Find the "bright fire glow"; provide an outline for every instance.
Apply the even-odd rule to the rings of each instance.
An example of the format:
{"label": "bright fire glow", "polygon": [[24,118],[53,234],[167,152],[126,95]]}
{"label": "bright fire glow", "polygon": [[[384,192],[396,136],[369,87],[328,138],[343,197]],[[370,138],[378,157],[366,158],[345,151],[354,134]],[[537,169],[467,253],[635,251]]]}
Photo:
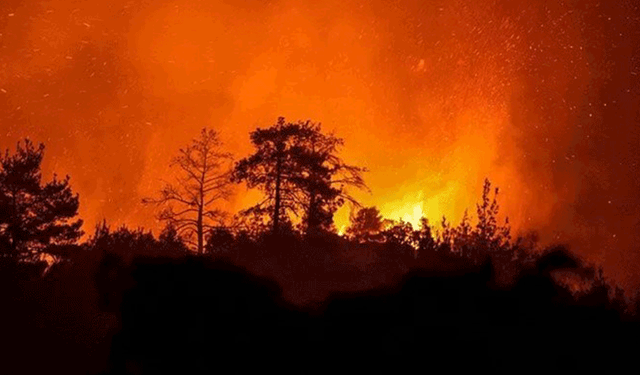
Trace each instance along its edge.
{"label": "bright fire glow", "polygon": [[[502,191],[499,201],[502,215],[508,215],[514,230],[539,230],[543,239],[568,242],[581,254],[602,259],[627,282],[640,266],[638,177],[640,133],[636,113],[640,103],[636,42],[640,11],[625,2],[587,0],[582,2],[514,1],[257,1],[47,1],[24,2],[0,0],[0,147],[11,147],[24,136],[46,143],[44,174],[70,174],[73,188],[81,195],[81,214],[88,232],[104,218],[115,225],[160,229],[152,208],[140,205],[141,198],[156,193],[163,180],[171,180],[170,158],[206,125],[219,130],[229,152],[240,158],[253,151],[247,134],[256,128],[272,125],[280,115],[290,120],[312,119],[346,140],[341,156],[349,163],[370,168],[365,178],[373,193],[352,192],[364,206],[377,206],[386,218],[407,220],[415,225],[423,213],[435,226],[444,216],[455,225],[467,208],[474,214],[485,176]],[[234,213],[260,199],[260,193],[239,187],[233,198],[219,206]],[[349,208],[340,209],[335,218],[337,229],[348,225]]]}
{"label": "bright fire glow", "polygon": [[405,222],[411,223],[414,229],[419,227],[421,218],[426,215],[423,209],[424,203],[422,196],[422,192],[421,190],[413,203],[409,198],[408,202],[401,202],[397,203],[393,202],[388,205],[388,207],[397,207],[396,209],[388,214],[383,215],[393,220],[401,220]]}

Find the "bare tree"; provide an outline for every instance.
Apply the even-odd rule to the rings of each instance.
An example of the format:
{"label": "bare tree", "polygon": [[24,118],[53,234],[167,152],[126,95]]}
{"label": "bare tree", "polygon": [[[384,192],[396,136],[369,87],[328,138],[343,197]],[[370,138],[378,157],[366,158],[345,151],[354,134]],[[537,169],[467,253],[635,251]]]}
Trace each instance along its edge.
{"label": "bare tree", "polygon": [[[198,254],[203,254],[205,237],[205,233],[222,224],[226,214],[222,211],[211,208],[212,203],[221,199],[227,199],[231,194],[229,177],[232,158],[231,154],[221,151],[222,143],[219,139],[218,133],[214,130],[204,128],[201,132],[200,137],[194,140],[186,148],[180,149],[179,155],[172,159],[171,167],[178,167],[181,174],[176,184],[167,183],[160,191],[160,198],[143,198],[143,203],[164,206],[158,215],[158,219],[173,225],[179,235],[184,238],[186,243],[196,248]],[[228,169],[223,169],[225,160],[229,162]]]}

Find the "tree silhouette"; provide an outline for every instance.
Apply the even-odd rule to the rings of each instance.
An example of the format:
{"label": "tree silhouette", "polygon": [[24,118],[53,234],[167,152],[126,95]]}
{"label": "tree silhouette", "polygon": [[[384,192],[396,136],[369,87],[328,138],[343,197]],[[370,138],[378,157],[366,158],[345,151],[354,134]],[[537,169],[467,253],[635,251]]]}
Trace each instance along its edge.
{"label": "tree silhouette", "polygon": [[500,271],[499,278],[510,278],[509,274],[513,273],[514,259],[517,255],[516,249],[511,243],[510,225],[507,217],[503,225],[499,225],[497,218],[499,210],[499,206],[497,200],[499,189],[495,187],[493,199],[490,199],[491,185],[489,180],[485,179],[483,188],[482,203],[476,205],[477,209],[478,221],[472,237],[471,254],[474,262],[478,262],[485,256],[489,256],[493,258],[495,268]]}
{"label": "tree silhouette", "polygon": [[[159,198],[144,198],[142,203],[166,206],[158,215],[158,219],[172,224],[179,235],[185,238],[185,242],[195,248],[198,254],[203,254],[206,232],[216,226],[211,223],[219,224],[224,217],[224,212],[210,207],[212,203],[221,199],[227,199],[231,193],[229,186],[229,171],[221,170],[225,160],[231,160],[232,156],[228,153],[221,151],[222,143],[216,130],[203,128],[200,137],[194,140],[187,147],[180,149],[179,155],[172,159],[171,167],[177,166],[183,176],[177,178],[177,184],[165,184],[161,191]],[[174,209],[174,205],[180,206],[179,210]]]}
{"label": "tree silhouette", "polygon": [[360,189],[368,189],[361,174],[367,169],[346,164],[337,154],[339,147],[344,145],[344,140],[332,134],[322,134],[321,124],[308,121],[304,123],[299,123],[301,128],[300,135],[297,139],[303,168],[302,174],[297,177],[305,195],[305,215],[304,220],[307,233],[316,230],[329,230],[333,223],[333,214],[347,201],[360,208],[360,204],[345,190],[348,185]]}
{"label": "tree silhouette", "polygon": [[111,255],[119,257],[124,263],[129,264],[137,257],[141,256],[146,257],[153,256],[158,254],[158,243],[151,232],[142,228],[132,229],[122,225],[114,230],[104,221],[96,226],[94,234],[89,240],[87,245],[92,251],[96,251],[104,255]]}
{"label": "tree silhouette", "polygon": [[418,244],[418,237],[415,232],[411,223],[399,220],[389,227],[382,232],[386,240],[386,242],[408,247],[417,248]]}
{"label": "tree silhouette", "polygon": [[223,227],[219,227],[210,231],[209,236],[207,243],[205,247],[205,253],[210,256],[224,255],[228,255],[233,248],[234,243],[235,239],[230,229]]}
{"label": "tree silhouette", "polygon": [[72,193],[69,183],[69,175],[60,181],[54,173],[52,181],[42,185],[42,175],[40,169],[44,154],[44,144],[36,146],[26,138],[23,145],[18,142],[15,154],[10,154],[8,149],[0,161],[0,243],[4,243],[9,249],[12,256],[35,259],[44,253],[47,247],[63,246],[75,243],[82,234],[82,220],[70,221],[77,215],[79,206],[79,196]]}
{"label": "tree silhouette", "polygon": [[250,139],[256,150],[254,154],[236,163],[233,174],[233,180],[237,182],[246,182],[249,189],[257,187],[266,194],[266,199],[244,212],[258,215],[265,214],[270,215],[273,233],[278,233],[281,219],[288,211],[295,212],[300,198],[296,196],[297,190],[293,182],[293,178],[299,171],[295,158],[291,158],[292,139],[299,128],[294,124],[285,124],[284,118],[280,117],[277,124],[267,129],[257,129],[250,134]]}
{"label": "tree silhouette", "polygon": [[454,228],[452,227],[450,222],[448,222],[445,216],[443,216],[440,224],[442,228],[440,233],[438,233],[437,238],[437,245],[436,247],[437,251],[446,252],[451,252],[453,249],[453,242],[455,237]]}
{"label": "tree silhouette", "polygon": [[363,240],[382,231],[384,227],[382,217],[379,211],[376,207],[368,207],[359,209],[355,215],[352,215],[350,219],[351,223],[346,232],[347,237],[357,240]]}
{"label": "tree silhouette", "polygon": [[435,239],[432,228],[430,225],[429,220],[425,217],[420,218],[420,226],[417,232],[417,243],[418,255],[424,255],[428,253],[436,251],[436,237]]}
{"label": "tree silhouette", "polygon": [[493,200],[491,200],[489,195],[491,191],[491,184],[489,180],[485,179],[482,198],[482,204],[476,204],[477,208],[478,222],[476,228],[476,232],[478,244],[481,248],[493,251],[497,251],[505,249],[508,245],[511,239],[508,218],[505,219],[505,224],[501,226],[497,224],[497,218],[499,207],[497,200],[499,189],[495,187]]}
{"label": "tree silhouette", "polygon": [[245,211],[246,213],[265,214],[269,216],[273,233],[279,233],[283,221],[288,220],[288,214],[292,213],[297,216],[303,210],[307,229],[321,227],[327,229],[332,223],[333,214],[346,200],[357,203],[345,190],[344,186],[349,185],[361,188],[365,186],[361,176],[364,169],[347,165],[336,156],[337,148],[343,141],[335,136],[322,134],[320,125],[309,121],[303,122],[287,123],[281,116],[276,124],[266,129],[257,129],[250,134],[251,141],[256,149],[255,153],[237,163],[234,170],[234,181],[245,182],[249,188],[260,188],[267,197],[255,206]]}
{"label": "tree silhouette", "polygon": [[475,237],[470,221],[468,210],[465,210],[463,217],[458,227],[452,229],[454,234],[454,250],[462,256],[465,256],[470,258],[477,259],[478,255],[477,253],[479,249],[474,243]]}
{"label": "tree silhouette", "polygon": [[189,250],[188,248],[180,237],[174,225],[168,223],[163,229],[158,238],[159,250],[160,250],[158,255],[163,256],[177,256],[184,255],[188,254]]}

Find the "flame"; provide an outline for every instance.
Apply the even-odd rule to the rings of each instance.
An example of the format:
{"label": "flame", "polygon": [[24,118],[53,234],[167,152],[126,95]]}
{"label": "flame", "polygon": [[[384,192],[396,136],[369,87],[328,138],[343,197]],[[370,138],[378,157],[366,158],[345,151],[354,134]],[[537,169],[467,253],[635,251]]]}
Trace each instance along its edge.
{"label": "flame", "polygon": [[382,215],[393,220],[401,220],[410,223],[414,228],[418,228],[420,224],[420,220],[424,215],[425,217],[424,206],[423,192],[419,191],[416,197],[409,195],[403,200],[389,203],[387,210],[388,209],[392,210],[387,214]]}
{"label": "flame", "polygon": [[[141,197],[156,195],[162,179],[171,180],[170,158],[206,125],[220,131],[228,151],[240,159],[253,151],[247,134],[257,127],[271,126],[277,117],[318,121],[346,141],[341,156],[349,163],[369,168],[365,179],[373,194],[352,192],[364,206],[377,206],[385,218],[405,220],[415,225],[423,214],[433,225],[445,217],[454,224],[479,200],[485,176],[504,193],[499,198],[501,215],[508,216],[513,229],[537,230],[555,241],[557,232],[583,254],[599,255],[631,280],[640,262],[637,246],[638,137],[637,120],[633,113],[640,98],[629,82],[634,51],[629,40],[635,32],[638,11],[614,1],[579,8],[565,1],[552,7],[542,1],[482,2],[443,2],[442,6],[422,1],[359,1],[191,2],[184,0],[141,2],[117,0],[104,2],[45,1],[39,6],[25,6],[9,1],[0,2],[0,22],[0,135],[0,151],[26,135],[47,145],[43,174],[70,174],[73,189],[81,195],[80,215],[88,232],[105,217],[110,223],[159,229],[153,208],[140,206]],[[237,194],[219,208],[234,213],[260,200],[260,192],[238,189]],[[348,225],[349,208],[339,210],[334,221],[342,233]]]}

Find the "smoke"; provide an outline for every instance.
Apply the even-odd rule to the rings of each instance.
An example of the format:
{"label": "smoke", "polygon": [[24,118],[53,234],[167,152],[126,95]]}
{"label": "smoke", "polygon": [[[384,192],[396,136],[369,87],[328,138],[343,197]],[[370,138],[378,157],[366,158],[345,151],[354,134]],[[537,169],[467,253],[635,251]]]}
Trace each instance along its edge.
{"label": "smoke", "polygon": [[[639,10],[630,0],[601,5],[594,1],[552,3],[540,1],[273,1],[168,1],[138,2],[118,0],[101,4],[89,1],[2,1],[0,11],[0,147],[12,147],[24,135],[46,144],[45,171],[71,175],[73,188],[81,194],[81,214],[89,230],[104,217],[111,222],[158,229],[152,209],[139,204],[142,197],[155,194],[163,179],[170,179],[169,159],[206,125],[220,131],[228,149],[239,158],[252,151],[247,134],[256,127],[272,125],[279,115],[291,120],[312,119],[345,139],[344,160],[371,169],[366,178],[373,194],[353,192],[366,205],[377,205],[385,216],[413,220],[423,213],[434,223],[444,215],[456,224],[467,207],[473,214],[486,176],[501,189],[499,203],[517,231],[538,230],[546,242],[568,242],[577,253],[605,265],[606,272],[628,285],[637,281],[632,268],[640,264],[638,253],[638,121],[638,42]],[[233,199],[222,206],[232,212],[249,205],[257,198],[240,187]],[[338,228],[347,223],[348,212],[341,210],[336,219]]]}

